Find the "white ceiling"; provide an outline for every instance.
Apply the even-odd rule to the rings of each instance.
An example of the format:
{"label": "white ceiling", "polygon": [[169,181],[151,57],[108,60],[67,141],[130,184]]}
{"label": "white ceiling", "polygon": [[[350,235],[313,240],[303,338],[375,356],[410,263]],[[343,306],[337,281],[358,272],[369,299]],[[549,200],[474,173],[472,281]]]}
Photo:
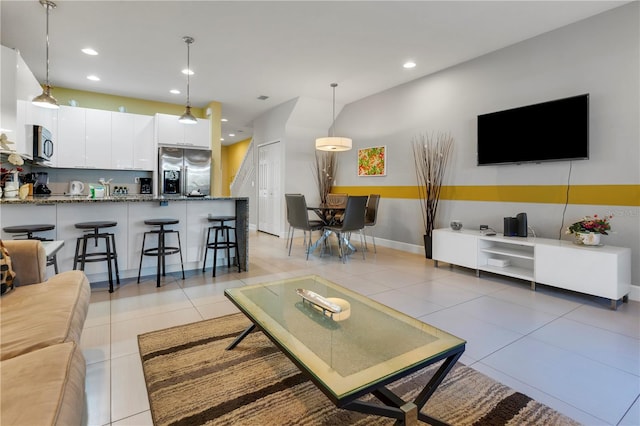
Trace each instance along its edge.
{"label": "white ceiling", "polygon": [[[337,81],[336,102],[347,104],[381,91],[621,5],[628,1],[300,1],[283,2],[263,1],[81,1],[57,0],[57,8],[50,12],[50,81],[56,86],[179,104],[186,101],[186,78],[180,71],[186,67],[186,46],[181,37],[188,35],[196,38],[191,47],[191,104],[202,108],[213,100],[221,102],[227,123],[223,123],[224,145],[252,136],[251,122],[272,107],[299,96],[331,100],[330,83]],[[19,50],[39,81],[45,81],[45,10],[37,0],[2,1],[0,5],[2,44]],[[406,71],[401,65],[410,58],[418,64],[416,68]],[[86,56],[80,49],[90,46],[98,51],[98,56]],[[86,79],[89,74],[99,75],[101,82],[93,82]],[[180,95],[169,94],[171,88],[182,90]],[[227,133],[243,130],[232,139]],[[257,100],[259,95],[270,96],[267,101]]]}

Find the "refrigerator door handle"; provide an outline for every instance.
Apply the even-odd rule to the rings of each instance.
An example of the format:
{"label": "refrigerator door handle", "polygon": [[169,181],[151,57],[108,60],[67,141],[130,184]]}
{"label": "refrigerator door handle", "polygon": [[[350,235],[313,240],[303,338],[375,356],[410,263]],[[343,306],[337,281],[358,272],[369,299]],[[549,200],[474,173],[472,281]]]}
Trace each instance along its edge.
{"label": "refrigerator door handle", "polygon": [[182,185],[182,195],[189,195],[187,194],[188,184],[187,180],[188,178],[188,166],[184,166],[183,169],[183,175],[184,177]]}

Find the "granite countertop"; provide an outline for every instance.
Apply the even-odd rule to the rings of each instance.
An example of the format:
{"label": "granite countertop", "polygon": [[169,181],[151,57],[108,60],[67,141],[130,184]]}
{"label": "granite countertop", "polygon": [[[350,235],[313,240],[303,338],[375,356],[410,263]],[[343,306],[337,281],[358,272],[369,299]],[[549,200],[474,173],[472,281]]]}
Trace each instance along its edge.
{"label": "granite countertop", "polygon": [[218,197],[212,196],[198,197],[176,196],[131,195],[105,197],[92,199],[85,195],[76,196],[62,195],[53,195],[49,196],[30,196],[23,200],[17,198],[0,198],[0,204],[52,204],[75,203],[94,203],[117,202],[137,202],[160,201],[200,201],[223,200],[248,200],[248,197]]}

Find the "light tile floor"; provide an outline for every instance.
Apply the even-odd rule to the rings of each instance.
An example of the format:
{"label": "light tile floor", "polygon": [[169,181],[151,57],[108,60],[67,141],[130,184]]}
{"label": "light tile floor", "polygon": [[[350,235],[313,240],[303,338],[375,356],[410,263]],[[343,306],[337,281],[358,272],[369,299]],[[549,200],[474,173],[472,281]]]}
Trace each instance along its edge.
{"label": "light tile floor", "polygon": [[238,312],[224,296],[224,289],[299,275],[318,274],[467,340],[467,348],[461,362],[587,425],[640,425],[640,303],[632,301],[611,312],[606,300],[541,286],[533,293],[527,283],[487,274],[477,279],[474,272],[465,268],[433,267],[433,263],[421,256],[378,246],[378,253],[369,252],[365,261],[360,255],[353,256],[343,265],[337,257],[312,255],[306,262],[301,239],[295,240],[291,257],[287,256],[284,239],[252,232],[250,239],[250,271],[239,273],[220,268],[217,278],[211,278],[210,267],[205,274],[193,270],[184,281],[168,275],[160,288],[156,288],[154,276],[139,284],[128,279],[112,295],[98,285],[92,291],[91,302],[81,344],[87,363],[87,392],[89,425],[152,425],[137,343],[137,334]]}

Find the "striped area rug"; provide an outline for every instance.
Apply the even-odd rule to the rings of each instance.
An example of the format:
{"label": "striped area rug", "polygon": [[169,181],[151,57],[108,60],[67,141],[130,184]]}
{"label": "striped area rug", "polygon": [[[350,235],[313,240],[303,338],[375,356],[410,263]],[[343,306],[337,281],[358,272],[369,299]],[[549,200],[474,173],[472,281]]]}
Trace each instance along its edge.
{"label": "striped area rug", "polygon": [[[253,332],[232,351],[225,351],[226,346],[250,323],[241,313],[224,317],[185,325],[140,335],[138,339],[153,420],[155,425],[361,425],[391,425],[394,420],[366,415],[336,408],[261,332]],[[573,420],[463,365],[458,363],[422,410],[426,413],[454,425],[578,425]],[[413,398],[431,377],[435,366],[431,366],[394,383],[389,387],[406,400]]]}

